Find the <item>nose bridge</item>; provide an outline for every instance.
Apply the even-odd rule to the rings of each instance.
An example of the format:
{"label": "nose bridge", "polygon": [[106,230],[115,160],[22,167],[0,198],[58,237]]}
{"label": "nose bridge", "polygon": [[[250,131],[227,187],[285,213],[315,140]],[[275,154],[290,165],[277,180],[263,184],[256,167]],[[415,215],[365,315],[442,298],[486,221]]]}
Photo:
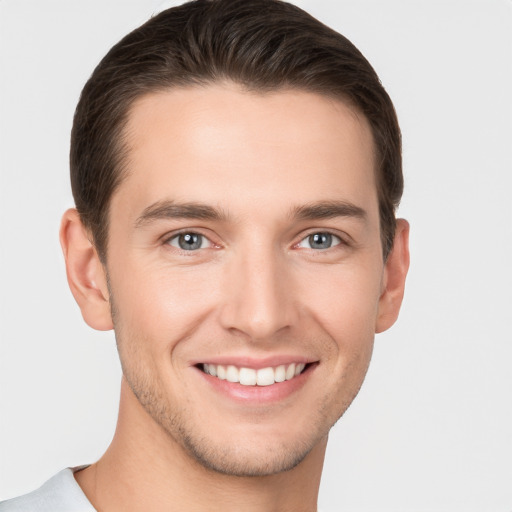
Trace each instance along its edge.
{"label": "nose bridge", "polygon": [[286,264],[285,255],[270,243],[264,243],[240,249],[229,266],[227,273],[227,278],[222,315],[222,321],[225,328],[242,332],[254,340],[262,340],[270,338],[279,331],[287,327],[291,327],[295,320],[295,312],[294,299],[292,291],[292,277],[289,269]]}

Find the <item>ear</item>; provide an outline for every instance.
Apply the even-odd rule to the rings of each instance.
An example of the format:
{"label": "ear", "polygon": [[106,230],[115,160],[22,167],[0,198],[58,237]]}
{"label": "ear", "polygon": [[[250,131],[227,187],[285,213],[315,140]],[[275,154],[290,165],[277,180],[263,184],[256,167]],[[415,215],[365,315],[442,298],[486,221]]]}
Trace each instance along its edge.
{"label": "ear", "polygon": [[398,316],[404,293],[405,286],[405,282],[409,266],[409,223],[403,219],[397,219],[397,224],[393,247],[385,264],[382,283],[382,292],[379,301],[379,306],[377,319],[375,329],[376,333],[383,332],[392,326],[395,322]]}
{"label": "ear", "polygon": [[76,209],[68,209],[63,216],[60,231],[60,240],[65,259],[67,278],[72,293],[81,310],[83,318],[88,325],[97,330],[109,330],[113,328],[112,322],[106,273],[95,248],[90,239],[89,234],[83,225]]}

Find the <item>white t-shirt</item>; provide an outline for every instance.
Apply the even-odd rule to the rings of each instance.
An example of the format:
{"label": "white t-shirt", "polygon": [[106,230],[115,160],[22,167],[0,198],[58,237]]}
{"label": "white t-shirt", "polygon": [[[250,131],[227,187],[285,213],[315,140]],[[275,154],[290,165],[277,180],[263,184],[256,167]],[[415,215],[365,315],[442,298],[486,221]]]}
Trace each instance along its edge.
{"label": "white t-shirt", "polygon": [[96,512],[91,504],[74,478],[74,472],[84,468],[85,466],[74,468],[68,468],[61,471],[54,476],[38,489],[28,494],[15,498],[6,501],[0,502],[0,512]]}
{"label": "white t-shirt", "polygon": [[96,512],[76,481],[73,473],[87,466],[82,466],[74,468],[66,468],[58,473],[44,484],[38,489],[28,494],[15,498],[6,501],[0,502],[0,512]]}

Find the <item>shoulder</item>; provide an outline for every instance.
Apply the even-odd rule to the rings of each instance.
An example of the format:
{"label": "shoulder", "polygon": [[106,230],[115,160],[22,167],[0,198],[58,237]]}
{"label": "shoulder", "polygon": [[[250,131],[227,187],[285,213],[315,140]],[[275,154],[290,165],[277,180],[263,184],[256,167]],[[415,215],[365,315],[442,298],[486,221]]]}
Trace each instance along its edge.
{"label": "shoulder", "polygon": [[87,499],[73,476],[74,471],[80,468],[68,468],[59,472],[38,489],[28,494],[2,502],[0,504],[0,512],[95,512],[95,510]]}

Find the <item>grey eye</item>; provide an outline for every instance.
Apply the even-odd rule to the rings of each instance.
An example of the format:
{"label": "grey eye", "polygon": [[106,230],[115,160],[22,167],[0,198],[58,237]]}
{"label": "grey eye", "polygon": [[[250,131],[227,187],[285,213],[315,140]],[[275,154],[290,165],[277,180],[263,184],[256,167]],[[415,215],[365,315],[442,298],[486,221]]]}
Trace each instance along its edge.
{"label": "grey eye", "polygon": [[328,249],[341,243],[341,239],[336,236],[326,232],[318,232],[312,234],[305,238],[299,243],[299,247],[311,249],[323,250]]}
{"label": "grey eye", "polygon": [[326,249],[332,246],[332,236],[328,233],[316,233],[309,236],[308,239],[310,246],[315,249]]}
{"label": "grey eye", "polygon": [[172,246],[177,247],[183,250],[188,251],[192,251],[200,249],[205,245],[205,238],[203,235],[195,233],[182,233],[172,238],[169,243]]}

